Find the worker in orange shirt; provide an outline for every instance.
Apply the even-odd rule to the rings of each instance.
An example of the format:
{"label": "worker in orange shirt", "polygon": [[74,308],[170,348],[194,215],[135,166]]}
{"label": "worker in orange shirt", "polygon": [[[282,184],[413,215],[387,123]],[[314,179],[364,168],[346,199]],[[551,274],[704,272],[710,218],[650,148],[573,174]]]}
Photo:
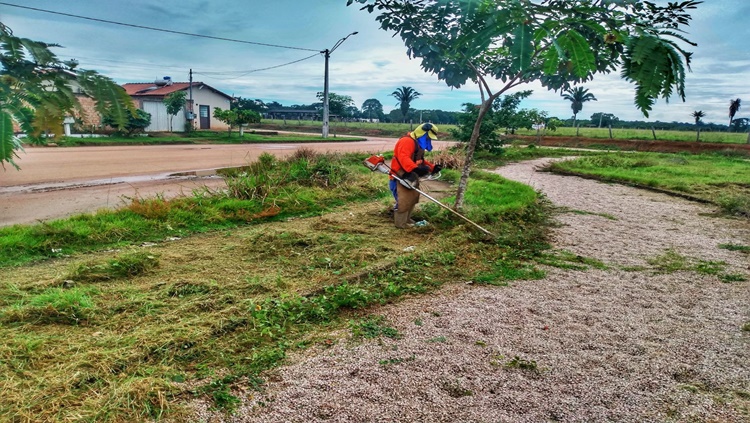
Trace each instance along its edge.
{"label": "worker in orange shirt", "polygon": [[419,188],[419,178],[425,176],[429,173],[438,173],[442,166],[433,164],[424,159],[425,152],[432,150],[431,140],[437,140],[438,128],[429,122],[420,125],[413,131],[407,134],[396,142],[394,149],[394,156],[391,163],[391,172],[407,183],[402,183],[391,177],[389,186],[396,201],[394,208],[394,221],[397,228],[406,228],[411,224],[415,223],[410,217],[419,199],[420,194],[412,188]]}

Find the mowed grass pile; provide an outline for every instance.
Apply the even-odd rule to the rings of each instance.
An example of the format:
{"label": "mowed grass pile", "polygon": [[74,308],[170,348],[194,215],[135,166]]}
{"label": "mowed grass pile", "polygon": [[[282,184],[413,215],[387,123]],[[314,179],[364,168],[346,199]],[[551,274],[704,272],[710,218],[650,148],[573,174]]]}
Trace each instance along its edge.
{"label": "mowed grass pile", "polygon": [[63,256],[78,251],[86,251],[185,236],[198,232],[232,227],[266,220],[318,214],[337,206],[353,201],[372,198],[373,192],[384,197],[388,193],[377,189],[377,182],[371,178],[357,156],[318,155],[308,149],[302,149],[287,160],[280,161],[270,154],[264,154],[259,161],[247,168],[233,171],[226,179],[228,188],[226,192],[197,191],[192,195],[165,201],[161,198],[133,199],[127,207],[116,211],[102,211],[34,225],[22,225],[0,228],[0,267],[24,263],[35,260]]}
{"label": "mowed grass pile", "polygon": [[[140,214],[130,209],[123,211],[135,224],[152,225],[163,232],[148,239],[161,242],[143,245],[123,227],[119,240],[96,235],[96,248],[77,235],[56,241],[73,256],[7,268],[8,258],[0,291],[0,390],[0,421],[52,421],[129,422],[165,418],[185,422],[190,414],[183,404],[198,397],[208,399],[212,406],[230,412],[255,389],[263,389],[263,372],[280,364],[289,352],[312,347],[323,348],[331,344],[330,331],[365,327],[368,306],[428,292],[445,283],[468,281],[502,286],[512,279],[532,279],[544,276],[532,263],[546,250],[547,205],[531,188],[477,171],[466,194],[466,213],[498,236],[491,239],[425,202],[419,214],[431,222],[430,226],[397,231],[385,212],[390,203],[385,175],[368,172],[357,156],[319,156],[303,152],[283,163],[268,156],[231,176],[228,193],[172,201],[154,200],[136,202]],[[164,241],[164,236],[195,234],[174,242]],[[69,221],[58,221],[58,227],[71,229]]]}
{"label": "mowed grass pile", "polygon": [[634,153],[630,154],[609,153],[553,163],[550,167],[551,171],[555,172],[593,177],[606,181],[624,183],[642,187],[659,189],[685,195],[716,204],[727,214],[750,217],[750,161],[747,157],[715,154],[694,155],[679,154]]}

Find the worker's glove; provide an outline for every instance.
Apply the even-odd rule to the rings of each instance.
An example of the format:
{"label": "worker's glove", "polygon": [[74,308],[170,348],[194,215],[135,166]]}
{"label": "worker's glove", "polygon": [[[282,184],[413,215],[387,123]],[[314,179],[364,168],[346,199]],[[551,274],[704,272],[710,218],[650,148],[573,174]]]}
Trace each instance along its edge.
{"label": "worker's glove", "polygon": [[400,184],[408,189],[414,189],[414,187],[418,180],[418,175],[413,172],[407,172],[409,173],[405,173],[399,182]]}
{"label": "worker's glove", "polygon": [[441,165],[437,164],[433,166],[432,174],[436,174],[440,172],[441,171],[443,167]]}
{"label": "worker's glove", "polygon": [[420,177],[426,176],[430,171],[429,166],[422,164],[418,166],[410,173],[414,173]]}

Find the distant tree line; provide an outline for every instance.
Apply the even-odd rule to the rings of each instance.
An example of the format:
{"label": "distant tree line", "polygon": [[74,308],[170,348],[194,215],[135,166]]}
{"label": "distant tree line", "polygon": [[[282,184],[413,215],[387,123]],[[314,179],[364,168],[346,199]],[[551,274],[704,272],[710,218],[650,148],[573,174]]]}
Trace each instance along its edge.
{"label": "distant tree line", "polygon": [[[371,120],[381,122],[411,122],[415,123],[428,122],[453,125],[458,124],[460,112],[436,109],[420,110],[411,107],[411,103],[422,95],[410,87],[400,87],[391,94],[397,101],[396,108],[384,114],[382,102],[373,98],[365,100],[359,109],[350,96],[333,93],[329,93],[329,111],[332,120],[351,121]],[[317,97],[319,101],[307,104],[295,104],[286,106],[276,101],[266,102],[259,99],[235,98],[231,105],[233,109],[253,111],[265,116],[270,112],[299,111],[313,111],[317,119],[322,119],[323,109],[323,92],[318,92]]]}

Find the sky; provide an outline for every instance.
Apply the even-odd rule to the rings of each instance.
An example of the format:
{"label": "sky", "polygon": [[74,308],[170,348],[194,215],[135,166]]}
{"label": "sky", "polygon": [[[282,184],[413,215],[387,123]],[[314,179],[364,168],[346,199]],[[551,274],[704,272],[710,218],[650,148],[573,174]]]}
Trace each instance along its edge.
{"label": "sky", "polygon": [[[55,52],[62,60],[77,59],[80,68],[94,70],[119,82],[152,82],[167,75],[177,82],[187,82],[192,68],[194,81],[203,82],[232,96],[275,101],[285,105],[314,103],[324,84],[325,60],[320,51],[332,48],[339,40],[354,32],[329,55],[329,91],[351,97],[359,108],[366,99],[375,98],[382,103],[386,113],[398,105],[391,92],[402,86],[412,87],[422,94],[411,106],[416,109],[461,110],[464,103],[480,103],[479,90],[472,83],[455,90],[420,68],[419,60],[409,59],[401,38],[380,29],[374,15],[345,4],[347,0],[199,0],[123,1],[101,0],[3,0],[0,6],[0,20],[18,36],[61,45]],[[750,0],[705,0],[693,14],[687,37],[699,44],[689,50],[694,52],[691,72],[686,78],[686,102],[675,96],[669,102],[659,101],[646,119],[633,105],[634,86],[620,79],[618,74],[599,75],[584,85],[599,101],[585,103],[579,118],[587,119],[595,112],[612,113],[623,120],[692,122],[691,112],[701,109],[706,115],[704,122],[727,124],[729,103],[734,98],[748,99],[735,117],[750,117],[750,50],[747,43],[750,38]],[[570,102],[536,83],[516,88],[534,90],[533,95],[522,103],[521,108],[536,108],[563,119],[571,118]],[[244,41],[240,43],[150,30],[13,7],[9,4],[128,24]]]}

